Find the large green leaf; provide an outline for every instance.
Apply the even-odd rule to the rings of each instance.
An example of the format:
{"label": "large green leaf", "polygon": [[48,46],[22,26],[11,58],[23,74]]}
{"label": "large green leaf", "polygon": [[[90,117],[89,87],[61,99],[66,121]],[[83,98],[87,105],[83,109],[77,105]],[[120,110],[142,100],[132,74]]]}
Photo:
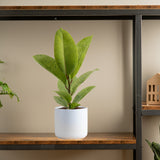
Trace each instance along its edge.
{"label": "large green leaf", "polygon": [[68,105],[67,101],[61,97],[57,96],[54,96],[55,101],[59,104],[65,107],[69,106]]}
{"label": "large green leaf", "polygon": [[58,95],[64,99],[69,103],[70,103],[72,99],[71,95],[67,92],[61,91],[55,91]]}
{"label": "large green leaf", "polygon": [[75,97],[73,101],[73,103],[77,103],[85,96],[94,88],[96,87],[94,86],[90,86],[88,87],[87,87],[83,89],[79,92],[78,93]]}
{"label": "large green leaf", "polygon": [[61,71],[56,63],[55,59],[52,58],[52,57],[45,55],[35,55],[34,58],[39,64],[54,75],[59,79],[65,84],[66,80],[65,74]]}
{"label": "large green leaf", "polygon": [[68,75],[72,73],[75,69],[77,65],[78,59],[78,52],[77,47],[73,39],[69,33],[61,28],[56,32],[54,44],[54,54],[56,62],[59,67],[64,73]]}
{"label": "large green leaf", "polygon": [[78,42],[77,46],[78,50],[78,64],[76,68],[72,74],[71,73],[72,78],[77,74],[83,62],[88,49],[92,39],[92,36],[88,36],[90,37],[87,37]]}
{"label": "large green leaf", "polygon": [[54,53],[55,59],[57,63],[57,64],[61,70],[62,71],[65,73],[65,66],[64,53],[64,49],[63,38],[63,34],[60,28],[56,33],[55,35],[54,46]]}
{"label": "large green leaf", "polygon": [[61,80],[58,80],[58,83],[57,83],[59,91],[61,91],[68,92],[64,84]]}
{"label": "large green leaf", "polygon": [[94,69],[96,70],[89,71],[83,74],[78,78],[74,80],[73,81],[71,87],[71,95],[73,95],[79,86],[90,76],[93,72],[98,70],[99,69]]}

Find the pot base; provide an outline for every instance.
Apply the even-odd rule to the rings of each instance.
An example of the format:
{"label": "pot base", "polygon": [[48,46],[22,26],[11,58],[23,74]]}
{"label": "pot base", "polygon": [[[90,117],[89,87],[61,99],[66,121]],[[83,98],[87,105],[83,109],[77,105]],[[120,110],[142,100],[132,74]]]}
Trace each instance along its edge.
{"label": "pot base", "polygon": [[75,140],[78,139],[76,140],[81,139],[85,139],[83,138],[87,137],[88,133],[86,136],[82,137],[60,137],[56,135],[55,136],[60,139],[73,139]]}

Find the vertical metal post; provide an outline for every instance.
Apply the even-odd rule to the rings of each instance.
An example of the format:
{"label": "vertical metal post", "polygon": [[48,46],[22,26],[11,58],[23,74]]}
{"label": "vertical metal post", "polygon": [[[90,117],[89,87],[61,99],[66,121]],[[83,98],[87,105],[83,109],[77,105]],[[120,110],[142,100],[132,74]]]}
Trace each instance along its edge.
{"label": "vertical metal post", "polygon": [[141,92],[142,88],[141,90],[141,33],[142,19],[142,15],[135,15],[133,22],[133,115],[134,119],[133,126],[134,126],[133,130],[134,134],[136,137],[136,150],[134,150],[134,160],[142,160],[142,130],[141,113],[141,98],[142,100]]}

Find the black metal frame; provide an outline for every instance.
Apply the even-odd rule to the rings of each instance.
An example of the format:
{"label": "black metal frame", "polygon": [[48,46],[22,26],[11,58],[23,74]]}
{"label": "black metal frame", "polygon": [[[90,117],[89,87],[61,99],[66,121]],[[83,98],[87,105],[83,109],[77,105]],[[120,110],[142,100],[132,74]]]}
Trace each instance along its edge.
{"label": "black metal frame", "polygon": [[136,137],[136,150],[134,150],[134,159],[139,160],[143,159],[142,158],[142,131],[141,114],[141,77],[141,30],[142,16],[143,15],[139,14],[137,15],[136,15],[133,21],[133,103],[134,113],[133,111],[134,117],[134,133]]}
{"label": "black metal frame", "polygon": [[124,149],[127,150],[131,150],[136,149],[136,144],[108,144],[110,145],[106,144],[93,144],[95,145],[91,144],[61,144],[45,145],[47,144],[43,145],[37,144],[39,145],[0,145],[0,150],[29,150],[27,149],[32,150],[102,150],[111,149],[109,150],[113,149],[120,150]]}
{"label": "black metal frame", "polygon": [[141,24],[143,19],[145,20],[156,19],[160,19],[160,9],[121,9],[117,10],[113,9],[109,10],[110,9],[104,10],[94,10],[88,9],[90,10],[84,9],[86,10],[0,10],[0,20],[4,21],[9,20],[123,20],[128,20],[128,19],[133,21],[133,131],[136,138],[136,145],[132,144],[107,144],[109,145],[104,144],[96,145],[98,144],[90,145],[86,145],[88,144],[82,145],[81,144],[75,145],[0,145],[0,150],[20,150],[29,149],[33,150],[38,149],[38,150],[43,149],[71,149],[130,149],[134,150],[133,155],[135,160],[142,160],[142,130],[141,115],[159,115],[160,111],[142,111],[141,106],[141,67]]}
{"label": "black metal frame", "polygon": [[53,20],[58,19],[58,17],[62,20],[66,20],[66,17],[73,17],[70,19],[78,20],[82,19],[86,19],[87,16],[88,21],[90,18],[88,17],[92,17],[92,19],[97,20],[99,20],[100,17],[110,17],[111,19],[117,17],[121,17],[125,19],[126,19],[127,16],[130,19],[135,19],[133,18],[137,15],[142,15],[143,17],[143,19],[159,19],[160,17],[160,10],[158,9],[105,9],[96,9],[98,10],[92,9],[88,9],[68,10],[70,9],[64,10],[65,9],[61,10],[62,9],[56,10],[41,10],[43,9],[37,10],[39,9],[33,10],[19,10],[13,9],[15,10],[0,10],[0,20],[16,20],[17,17],[17,20],[46,20],[50,19]]}
{"label": "black metal frame", "polygon": [[160,110],[142,110],[142,116],[159,116],[160,114]]}

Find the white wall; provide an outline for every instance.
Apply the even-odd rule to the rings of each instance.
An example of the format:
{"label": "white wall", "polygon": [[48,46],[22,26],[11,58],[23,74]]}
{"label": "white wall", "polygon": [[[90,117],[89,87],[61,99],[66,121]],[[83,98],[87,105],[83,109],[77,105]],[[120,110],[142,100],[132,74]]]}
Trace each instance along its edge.
{"label": "white wall", "polygon": [[[77,21],[33,21],[12,21],[4,22],[0,21],[0,56],[6,63],[0,66],[1,80],[7,81],[20,97],[21,101],[18,104],[15,99],[11,100],[7,97],[3,97],[2,101],[5,107],[2,108],[0,114],[0,132],[54,132],[54,106],[57,106],[53,99],[54,94],[53,92],[56,88],[56,84],[57,80],[49,73],[42,68],[33,60],[32,55],[43,53],[53,56],[53,45],[55,32],[58,28],[62,27],[71,33],[77,43],[82,38],[89,35],[93,35],[94,37],[80,73],[96,68],[101,70],[93,74],[83,86],[92,84],[97,86],[82,102],[82,105],[89,106],[89,132],[119,132],[132,131],[132,43],[132,25],[131,21]],[[69,160],[90,159],[97,160],[98,158],[112,160],[132,160],[132,151],[112,151],[107,151],[0,151],[0,159],[11,160],[33,160],[53,159],[62,160],[64,159]],[[143,50],[143,99],[145,99],[145,86],[146,80],[156,73],[160,71],[160,65],[158,57],[160,58],[159,49],[160,25],[160,21],[144,21],[142,30]],[[117,4],[159,4],[159,1],[130,1],[94,1],[77,1],[72,2],[60,1],[22,1],[1,0],[0,5],[63,5],[86,4]],[[151,140],[159,141],[158,125],[159,127],[160,117],[144,117],[143,120],[143,160],[149,160],[153,159],[153,155],[149,148],[144,141],[147,138]]]}

